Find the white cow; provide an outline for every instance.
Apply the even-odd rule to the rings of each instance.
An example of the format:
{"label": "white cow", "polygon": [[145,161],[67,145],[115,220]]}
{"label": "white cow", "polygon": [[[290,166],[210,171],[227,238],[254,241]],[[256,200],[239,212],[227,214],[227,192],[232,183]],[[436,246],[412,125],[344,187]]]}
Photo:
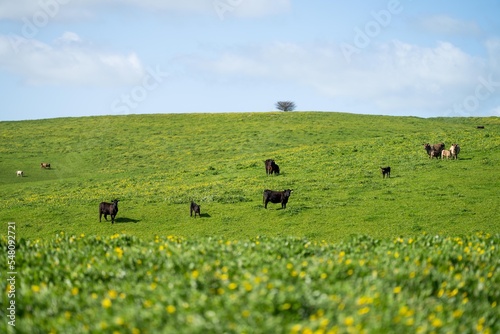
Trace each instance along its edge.
{"label": "white cow", "polygon": [[452,146],[450,148],[451,155],[452,159],[458,159],[458,155],[460,151],[460,146],[457,144],[452,144]]}
{"label": "white cow", "polygon": [[18,172],[17,170],[17,176],[19,176],[23,177],[24,174],[23,171],[19,170]]}
{"label": "white cow", "polygon": [[442,150],[441,155],[441,159],[444,159],[446,156],[446,159],[449,159],[452,155],[450,150]]}

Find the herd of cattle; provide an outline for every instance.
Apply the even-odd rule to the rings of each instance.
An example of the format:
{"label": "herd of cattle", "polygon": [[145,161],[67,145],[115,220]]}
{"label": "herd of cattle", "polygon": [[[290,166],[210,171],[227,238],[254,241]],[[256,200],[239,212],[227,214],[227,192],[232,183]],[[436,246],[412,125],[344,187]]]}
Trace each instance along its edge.
{"label": "herd of cattle", "polygon": [[[289,198],[293,190],[288,189],[281,191],[276,191],[265,189],[263,193],[263,203],[265,208],[267,209],[267,205],[269,202],[274,203],[281,203],[282,209],[285,209]],[[264,161],[266,173],[268,175],[273,175],[271,174],[279,175],[280,170],[278,166],[273,159],[268,159]],[[200,205],[191,200],[190,207],[190,216],[193,216],[193,212],[195,219],[197,214],[201,218],[201,210]]]}
{"label": "herd of cattle", "polygon": [[426,151],[430,159],[434,158],[448,159],[452,158],[453,159],[458,159],[458,155],[460,152],[460,146],[454,142],[448,151],[445,149],[445,145],[444,143],[434,144],[432,146],[428,143],[425,144],[423,144]]}
{"label": "herd of cattle", "polygon": [[[40,165],[41,168],[46,169],[50,169],[51,167],[50,163],[43,163],[43,161]],[[16,173],[17,176],[24,177],[24,171],[20,170],[19,169]]]}
{"label": "herd of cattle", "polygon": [[[434,158],[458,159],[458,155],[460,152],[460,146],[457,144],[452,144],[449,150],[445,150],[445,143],[440,143],[431,145],[427,143],[423,145],[430,159]],[[266,209],[269,202],[277,204],[280,203],[282,209],[285,209],[292,191],[291,189],[286,189],[282,191],[276,191],[265,189],[263,193],[263,204]],[[118,211],[118,204],[119,200],[115,199],[111,203],[105,202],[101,202],[99,205],[99,221],[101,222],[102,216],[103,214],[106,221],[109,214],[113,225]],[[266,174],[270,175],[274,174],[279,176],[280,170],[274,159],[268,159],[264,161]],[[193,201],[190,202],[190,216],[197,215],[201,217],[201,207]],[[383,178],[390,177],[391,167],[387,166],[388,167],[380,167]],[[51,168],[50,163],[41,163],[39,168]],[[18,176],[23,177],[24,173],[21,169],[16,172]]]}
{"label": "herd of cattle", "polygon": [[43,161],[40,165],[40,168],[49,168],[50,170],[51,166],[50,163],[43,163]]}
{"label": "herd of cattle", "polygon": [[[269,202],[274,203],[281,203],[282,209],[285,209],[287,203],[292,191],[291,189],[287,189],[282,191],[275,191],[267,189],[263,191],[263,204],[266,209]],[[111,218],[111,223],[114,224],[115,217],[118,211],[118,204],[119,200],[115,198],[111,203],[105,202],[101,202],[99,205],[99,221],[102,222],[102,215],[104,215],[105,220],[108,221],[107,216],[109,215]],[[279,167],[272,158],[264,161],[267,175],[275,174],[279,174]],[[194,215],[195,219],[197,215],[201,218],[201,209],[200,205],[191,200],[190,207],[190,217]]]}

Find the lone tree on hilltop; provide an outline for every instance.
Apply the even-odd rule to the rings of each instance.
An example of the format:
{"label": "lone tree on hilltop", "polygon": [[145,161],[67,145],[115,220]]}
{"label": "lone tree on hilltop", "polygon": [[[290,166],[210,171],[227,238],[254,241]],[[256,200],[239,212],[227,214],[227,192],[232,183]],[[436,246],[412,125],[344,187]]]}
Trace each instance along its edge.
{"label": "lone tree on hilltop", "polygon": [[276,106],[277,109],[283,111],[293,111],[296,107],[295,103],[291,101],[278,101],[275,106]]}

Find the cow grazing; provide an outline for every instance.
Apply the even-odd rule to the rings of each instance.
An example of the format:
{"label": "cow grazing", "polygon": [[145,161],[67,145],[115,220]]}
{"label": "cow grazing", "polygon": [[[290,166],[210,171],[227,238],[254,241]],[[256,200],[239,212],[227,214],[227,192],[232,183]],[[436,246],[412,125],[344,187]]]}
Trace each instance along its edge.
{"label": "cow grazing", "polygon": [[424,144],[424,148],[429,156],[430,160],[431,159],[434,157],[438,158],[441,157],[441,151],[445,148],[445,144],[443,143],[433,144],[432,147],[429,143],[425,143],[427,144]]}
{"label": "cow grazing", "polygon": [[430,158],[431,150],[432,150],[430,145],[427,143],[428,144],[423,144],[424,146],[424,148],[429,156]]}
{"label": "cow grazing", "polygon": [[280,169],[278,165],[273,161],[271,165],[273,173],[276,175],[279,175],[280,173]]}
{"label": "cow grazing", "polygon": [[442,150],[441,155],[441,159],[445,159],[443,158],[449,159],[452,155],[450,150]]}
{"label": "cow grazing", "polygon": [[105,202],[101,202],[99,206],[99,218],[101,223],[101,218],[103,214],[105,219],[107,222],[107,215],[110,215],[111,217],[112,224],[114,224],[114,220],[118,211],[118,200],[116,199],[109,203]]}
{"label": "cow grazing", "polygon": [[268,175],[272,174],[272,168],[271,164],[273,160],[269,159],[268,159],[264,161],[266,173],[266,175]]}
{"label": "cow grazing", "polygon": [[449,152],[450,150],[452,159],[458,159],[458,155],[460,151],[460,147],[457,143],[451,145]]}
{"label": "cow grazing", "polygon": [[51,167],[50,163],[41,163],[40,166],[42,168],[50,168]]}
{"label": "cow grazing", "polygon": [[265,208],[267,209],[267,205],[269,202],[274,203],[281,203],[282,209],[286,209],[286,205],[291,194],[292,190],[288,189],[283,191],[274,191],[266,189],[263,193],[263,200]]}
{"label": "cow grazing", "polygon": [[268,159],[264,161],[267,175],[276,174],[276,175],[280,173],[280,171],[279,167],[275,162],[273,159]]}
{"label": "cow grazing", "polygon": [[486,127],[482,126],[477,126],[477,129],[483,129]]}
{"label": "cow grazing", "polygon": [[195,202],[191,201],[190,208],[190,216],[192,216],[194,211],[194,216],[196,219],[196,213],[201,219],[200,209],[200,205],[196,204]]}
{"label": "cow grazing", "polygon": [[19,178],[19,175],[21,177],[25,176],[24,175],[23,171],[20,170],[16,172],[16,174]]}
{"label": "cow grazing", "polygon": [[380,167],[382,175],[383,175],[383,178],[387,177],[386,176],[390,178],[391,167],[387,166],[388,167]]}

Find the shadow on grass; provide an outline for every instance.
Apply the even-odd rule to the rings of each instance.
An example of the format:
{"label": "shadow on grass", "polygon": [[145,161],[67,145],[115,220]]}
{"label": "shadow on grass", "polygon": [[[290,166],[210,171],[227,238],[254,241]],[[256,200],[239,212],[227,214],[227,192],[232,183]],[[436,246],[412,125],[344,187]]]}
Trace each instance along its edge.
{"label": "shadow on grass", "polygon": [[198,218],[198,217],[201,218],[211,218],[211,215],[207,213],[203,213],[201,214],[199,215],[201,216],[195,217],[197,216],[191,216],[191,218]]}
{"label": "shadow on grass", "polygon": [[136,223],[140,222],[140,220],[124,217],[118,217],[120,218],[115,218],[115,223]]}

